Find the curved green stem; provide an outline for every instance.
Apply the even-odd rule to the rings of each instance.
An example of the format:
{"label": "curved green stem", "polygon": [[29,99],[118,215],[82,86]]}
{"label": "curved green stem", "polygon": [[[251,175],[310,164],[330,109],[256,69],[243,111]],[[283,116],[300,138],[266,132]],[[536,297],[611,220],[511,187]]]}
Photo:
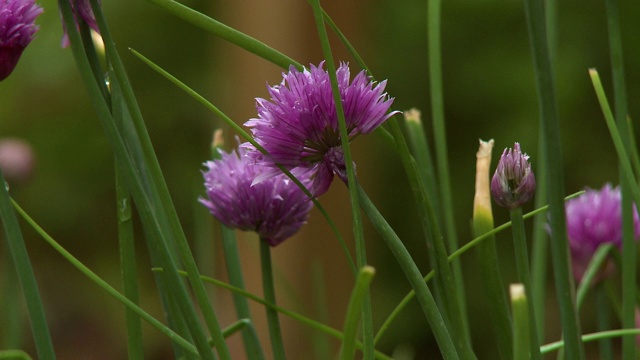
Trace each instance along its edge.
{"label": "curved green stem", "polygon": [[[264,296],[265,300],[273,304],[276,304],[276,299],[271,258],[271,251],[269,243],[264,239],[260,238],[260,245],[261,268]],[[275,360],[282,360],[286,359],[280,325],[277,311],[273,310],[272,308],[266,307],[266,312],[273,355]]]}

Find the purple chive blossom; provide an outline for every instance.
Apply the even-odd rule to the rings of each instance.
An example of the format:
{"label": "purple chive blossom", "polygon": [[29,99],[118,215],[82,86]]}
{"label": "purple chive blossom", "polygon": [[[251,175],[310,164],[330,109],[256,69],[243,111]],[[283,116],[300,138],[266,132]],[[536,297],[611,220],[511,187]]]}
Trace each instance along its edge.
{"label": "purple chive blossom", "polygon": [[14,69],[21,55],[26,47],[30,44],[39,28],[35,23],[36,17],[42,13],[43,9],[35,4],[35,0],[0,0],[0,82],[8,77]]}
{"label": "purple chive blossom", "polygon": [[[582,277],[592,256],[600,245],[607,243],[611,243],[621,249],[622,244],[622,222],[621,195],[619,187],[613,188],[610,184],[606,184],[600,191],[587,189],[586,193],[577,198],[568,200],[565,205],[568,237],[572,258],[573,269],[575,278],[579,281]],[[637,211],[634,205],[634,235],[637,240],[640,236],[640,222]]]}
{"label": "purple chive blossom", "polygon": [[[89,27],[98,33],[100,33],[91,5],[89,0],[69,0],[71,6],[75,21],[76,25],[81,21],[85,22]],[[63,37],[60,45],[64,48],[68,47],[70,43],[67,31],[66,26],[63,19],[62,23],[63,25]],[[101,0],[98,0],[98,3],[101,4]]]}
{"label": "purple chive blossom", "polygon": [[[256,184],[252,184],[256,177],[264,170],[260,164],[253,164],[252,160],[246,156],[246,149],[242,146],[235,152],[228,153],[220,151],[221,159],[207,162],[203,164],[209,169],[203,172],[207,199],[199,199],[220,222],[228,227],[257,232],[261,238],[268,242],[271,246],[275,246],[295,234],[306,221],[309,213],[313,206],[312,202],[295,183],[284,174],[272,177]],[[303,183],[308,182],[306,178],[300,178]]]}
{"label": "purple chive blossom", "polygon": [[536,186],[535,177],[531,169],[531,165],[528,160],[529,156],[521,152],[519,143],[516,142],[513,149],[505,149],[501,157],[491,182],[491,192],[494,199],[498,205],[511,209],[517,208],[530,200],[533,196]]}
{"label": "purple chive blossom", "polygon": [[[299,171],[309,173],[313,182],[311,190],[316,197],[327,191],[336,173],[345,183],[347,178],[336,110],[329,76],[322,61],[318,67],[311,65],[309,69],[298,71],[293,65],[287,73],[283,73],[283,81],[279,84],[268,88],[270,100],[256,98],[258,118],[251,119],[244,124],[250,128],[256,141],[268,151],[269,157],[265,156],[253,147],[249,147],[248,156],[271,170],[260,177],[258,182],[281,172],[273,163],[279,163],[295,173]],[[336,73],[346,121],[346,125],[350,140],[361,134],[369,134],[397,111],[387,113],[393,101],[385,92],[386,80],[376,84],[361,70],[350,83],[350,72],[347,64],[341,63]]]}

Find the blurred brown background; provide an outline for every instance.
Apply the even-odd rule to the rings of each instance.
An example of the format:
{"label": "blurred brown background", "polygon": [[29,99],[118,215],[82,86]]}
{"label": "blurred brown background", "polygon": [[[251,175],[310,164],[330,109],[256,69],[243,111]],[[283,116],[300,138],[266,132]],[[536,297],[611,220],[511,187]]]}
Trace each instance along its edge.
{"label": "blurred brown background", "polygon": [[[29,182],[11,185],[14,198],[60,243],[114,286],[120,288],[115,209],[113,158],[76,70],[70,49],[60,49],[61,28],[55,0],[42,0],[45,12],[38,20],[41,28],[12,75],[0,84],[0,138],[15,137],[29,141],[36,155],[35,171]],[[233,134],[218,118],[132,56],[126,48],[136,49],[204,95],[239,124],[255,116],[254,98],[267,96],[265,85],[280,83],[282,69],[174,17],[146,1],[104,1],[104,10],[129,74],[186,233],[192,239],[215,236],[216,230],[205,208],[195,201],[202,194],[201,163],[208,159],[212,131],[219,128],[226,130],[226,139],[233,144]],[[442,26],[444,86],[451,176],[460,243],[469,241],[477,139],[495,138],[494,164],[502,149],[518,141],[535,162],[537,158],[538,109],[522,2],[454,0],[444,2]],[[618,182],[615,154],[586,71],[596,66],[611,95],[604,3],[597,1],[558,4],[556,66],[567,192]],[[425,2],[416,0],[399,1],[324,1],[323,6],[355,46],[378,79],[388,79],[387,92],[396,99],[392,109],[420,108],[430,135]],[[41,240],[31,229],[23,227],[60,359],[116,359],[126,357],[123,307],[88,281]],[[317,302],[328,303],[328,324],[340,329],[353,281],[343,254],[323,217],[315,210],[308,223],[298,235],[273,250],[280,305],[318,319]],[[238,1],[191,0],[182,2],[258,39],[304,64],[317,64],[323,59],[310,6],[301,0]],[[353,144],[360,180],[410,250],[424,272],[428,255],[414,216],[412,199],[397,158],[377,135],[359,137]],[[368,262],[378,270],[372,286],[376,326],[410,289],[392,256],[367,223]],[[398,345],[409,344],[418,359],[438,358],[428,327],[416,303],[395,324],[379,348],[390,354]],[[622,1],[621,8],[631,118],[640,118],[639,52],[640,34],[636,29],[640,19],[637,2]],[[474,273],[476,258],[465,254],[463,261],[474,344],[481,359],[492,358],[493,343],[482,307],[484,300]],[[282,315],[287,352],[291,359],[309,358],[320,335]],[[321,200],[351,246],[350,211],[346,188],[338,180]],[[241,232],[239,239],[249,291],[261,294],[256,236]],[[141,306],[162,318],[140,232],[139,272],[143,291]],[[171,359],[169,343],[156,330],[144,325],[148,359]],[[194,251],[206,263],[214,263],[202,272],[226,279],[219,246],[212,242]],[[225,290],[211,289],[223,326],[236,320],[229,295]],[[546,342],[559,339],[555,299],[550,285]],[[498,236],[505,274],[512,274],[512,250],[507,232]],[[335,60],[351,61],[353,75],[359,70],[338,41],[332,36]],[[264,344],[268,348],[262,307],[253,306]],[[238,335],[229,339],[236,359],[245,358]],[[313,289],[319,272],[327,292],[321,296]],[[497,225],[507,220],[508,215],[501,209],[494,209]],[[583,330],[594,329],[586,309]],[[23,341],[29,349],[31,336],[25,327]],[[334,354],[340,344],[330,339],[330,354]]]}

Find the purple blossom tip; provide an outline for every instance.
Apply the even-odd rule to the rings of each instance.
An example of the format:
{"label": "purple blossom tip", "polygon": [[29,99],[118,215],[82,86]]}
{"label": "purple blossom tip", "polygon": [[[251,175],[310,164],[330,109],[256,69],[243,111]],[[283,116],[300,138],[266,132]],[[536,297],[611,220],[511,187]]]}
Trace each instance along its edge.
{"label": "purple blossom tip", "polygon": [[[80,21],[82,21],[86,23],[89,27],[98,33],[100,32],[98,25],[89,0],[69,0],[72,10],[77,28]],[[70,43],[65,23],[63,18],[62,22],[63,26],[63,37],[61,43],[61,47],[65,48],[69,46]],[[101,0],[98,0],[98,3],[101,4]]]}
{"label": "purple blossom tip", "polygon": [[43,9],[37,5],[34,0],[0,0],[0,82],[8,77],[14,69],[25,48],[30,44],[39,28],[35,23],[36,17],[42,13]]}
{"label": "purple blossom tip", "polygon": [[[611,184],[607,184],[600,190],[587,189],[585,193],[577,198],[568,200],[565,205],[567,232],[572,258],[572,263],[575,277],[579,282],[592,256],[600,245],[610,243],[621,249],[622,244],[622,224],[621,193],[619,187],[612,188]],[[637,210],[634,205],[633,216],[635,240],[640,237],[640,221]]]}
{"label": "purple blossom tip", "polygon": [[[310,177],[313,182],[312,191],[316,197],[327,191],[335,173],[342,178],[346,178],[346,173],[341,173],[345,167],[342,152],[337,113],[328,72],[324,68],[324,61],[317,66],[311,65],[301,71],[292,66],[287,73],[283,73],[283,81],[278,85],[268,87],[270,100],[258,98],[256,104],[258,118],[251,119],[244,125],[250,128],[256,141],[269,152],[268,158],[256,150],[249,154],[255,161],[271,167],[280,164],[291,170],[298,168],[303,168],[311,172]],[[388,112],[393,100],[384,92],[386,81],[375,84],[362,70],[350,82],[350,72],[347,63],[341,63],[336,72],[339,90],[345,117],[349,140],[361,134],[369,134],[398,111]]]}
{"label": "purple blossom tip", "polygon": [[[264,170],[263,166],[256,164],[246,156],[247,146],[243,144],[236,152],[227,153],[219,150],[221,156],[219,160],[209,161],[204,164],[208,169],[203,173],[207,199],[199,199],[221,223],[231,228],[254,231],[272,246],[276,246],[296,233],[306,221],[313,204],[300,188],[290,179],[282,174],[265,179],[256,183],[256,179]],[[308,179],[304,177],[297,177],[304,183],[309,183]]]}
{"label": "purple blossom tip", "polygon": [[533,196],[536,186],[535,177],[531,169],[531,165],[528,160],[529,156],[521,152],[519,143],[516,142],[513,149],[505,149],[501,157],[491,182],[491,192],[494,199],[498,205],[511,209],[517,208],[530,200]]}

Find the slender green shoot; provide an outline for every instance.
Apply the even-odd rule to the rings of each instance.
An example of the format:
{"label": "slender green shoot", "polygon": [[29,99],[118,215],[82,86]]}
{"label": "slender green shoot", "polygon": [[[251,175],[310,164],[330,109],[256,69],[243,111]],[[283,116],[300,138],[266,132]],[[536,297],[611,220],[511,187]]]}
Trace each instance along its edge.
{"label": "slender green shoot", "polygon": [[[276,304],[276,297],[273,277],[273,273],[271,257],[271,248],[267,240],[260,238],[260,245],[261,269],[264,295],[265,300],[273,304]],[[276,360],[283,360],[286,358],[280,325],[277,311],[273,310],[272,308],[266,307],[266,311],[273,357]]]}
{"label": "slender green shoot", "polygon": [[[615,330],[603,331],[589,334],[585,334],[581,336],[581,342],[588,342],[601,340],[606,338],[627,337],[634,337],[640,335],[640,329],[619,329]],[[541,346],[540,350],[541,354],[545,355],[553,351],[559,350],[565,347],[565,342],[562,340]]]}
{"label": "slender green shoot", "polygon": [[303,66],[294,60],[261,42],[237,30],[215,20],[201,13],[175,1],[171,0],[147,0],[157,5],[174,15],[194,25],[234,44],[264,59],[285,69],[292,65],[296,66],[300,71]]}
{"label": "slender green shoot", "polygon": [[[352,226],[356,250],[356,265],[360,268],[364,267],[367,263],[366,250],[361,214],[358,204],[359,203],[356,176],[351,153],[349,133],[347,129],[345,116],[336,73],[336,68],[324,21],[322,9],[320,5],[320,0],[309,0],[313,10],[317,31],[320,41],[331,84],[336,113],[338,120],[338,124],[342,150],[347,174],[347,187],[348,185],[352,214]],[[362,316],[363,342],[365,344],[364,355],[364,359],[368,360],[373,358],[373,319],[371,301],[370,295],[367,287],[367,295],[365,296]]]}
{"label": "slender green shoot", "polygon": [[578,286],[576,305],[578,309],[580,309],[589,290],[592,288],[597,276],[602,270],[610,252],[614,248],[612,243],[600,245],[593,255],[586,269]]}
{"label": "slender green shoot", "polygon": [[557,110],[554,79],[547,33],[544,2],[540,0],[524,0],[525,12],[535,73],[540,112],[540,129],[544,147],[543,156],[545,157],[547,186],[547,200],[549,204],[552,258],[556,290],[560,312],[560,318],[567,346],[566,353],[569,360],[578,359],[584,359],[584,348],[579,338],[581,330],[579,320],[576,316],[574,286],[569,261],[569,255],[568,242],[566,234],[566,223],[562,199],[564,195],[564,180],[559,120]]}
{"label": "slender green shoot", "polygon": [[[595,304],[597,325],[598,331],[606,331],[610,330],[611,322],[610,306],[608,302],[606,290],[602,283],[600,283],[595,286],[594,292],[595,296]],[[599,346],[600,360],[614,360],[611,338],[604,338],[599,341]],[[638,337],[625,337],[622,339],[631,339],[635,342]]]}
{"label": "slender green shoot", "polygon": [[8,192],[8,185],[5,181],[2,171],[0,169],[0,217],[15,269],[21,285],[29,316],[34,341],[39,358],[45,360],[52,360],[56,358],[54,349],[36,279],[22,234]]}
{"label": "slender green shoot", "polygon": [[523,291],[526,293],[526,303],[529,313],[527,323],[530,328],[528,333],[531,338],[528,343],[531,347],[530,352],[531,359],[540,359],[538,335],[537,330],[535,312],[532,301],[528,300],[532,297],[531,280],[529,265],[528,250],[525,233],[522,208],[518,207],[510,210],[516,262],[516,266],[518,277],[524,287]]}
{"label": "slender green shoot", "polygon": [[429,324],[443,356],[446,359],[458,359],[459,357],[447,326],[431,292],[424,280],[411,256],[402,242],[397,236],[393,230],[368,197],[362,188],[358,185],[359,197],[363,210],[367,215],[375,229],[381,236],[401,267],[412,288],[417,295],[418,300]]}
{"label": "slender green shoot", "polygon": [[0,359],[5,360],[32,360],[28,353],[27,353],[22,350],[1,350],[0,353]]}
{"label": "slender green shoot", "polygon": [[[531,359],[531,337],[530,333],[533,329],[529,323],[530,319],[530,315],[528,301],[524,285],[519,283],[510,285],[510,294],[513,316],[513,350],[512,359],[517,360],[526,360]],[[536,352],[539,354],[539,348]]]}
{"label": "slender green shoot", "polygon": [[369,291],[369,287],[375,273],[375,269],[369,266],[365,266],[361,268],[351,295],[345,318],[343,330],[344,341],[343,341],[340,353],[340,360],[350,360],[355,358],[355,345],[359,320],[362,312],[362,308],[366,297]]}

